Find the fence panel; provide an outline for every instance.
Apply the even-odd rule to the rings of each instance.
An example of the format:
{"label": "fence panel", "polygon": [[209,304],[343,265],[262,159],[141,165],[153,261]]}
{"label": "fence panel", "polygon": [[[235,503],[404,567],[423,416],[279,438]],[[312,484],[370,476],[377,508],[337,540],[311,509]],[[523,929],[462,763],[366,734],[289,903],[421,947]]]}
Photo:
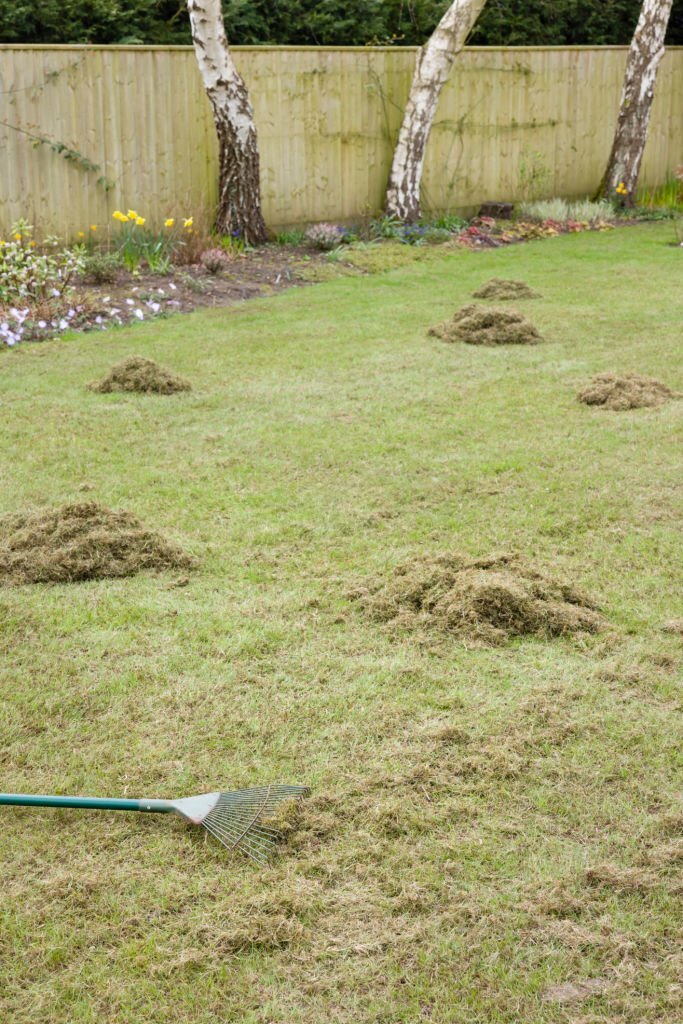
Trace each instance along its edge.
{"label": "fence panel", "polygon": [[[25,217],[41,231],[71,236],[93,224],[109,226],[113,208],[139,208],[152,222],[189,213],[209,218],[216,196],[217,156],[210,108],[202,87],[191,47],[21,47],[0,45],[0,231],[5,232],[17,217]],[[539,196],[583,196],[594,190],[604,169],[617,113],[626,48],[469,48],[459,58],[440,101],[425,164],[424,197],[426,209],[435,213],[470,208],[485,200],[517,200],[532,191]],[[261,48],[235,48],[235,59],[249,87],[260,137],[264,213],[273,228],[322,220],[348,220],[381,208],[392,152],[410,82],[415,52],[409,48]],[[642,179],[656,185],[683,160],[683,48],[671,48],[661,66]]]}

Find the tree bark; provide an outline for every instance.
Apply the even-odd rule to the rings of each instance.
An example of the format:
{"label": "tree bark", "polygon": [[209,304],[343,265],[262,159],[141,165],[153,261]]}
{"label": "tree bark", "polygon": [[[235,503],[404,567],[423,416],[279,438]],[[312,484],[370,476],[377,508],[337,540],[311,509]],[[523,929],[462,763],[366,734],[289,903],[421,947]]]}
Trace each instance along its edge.
{"label": "tree bark", "polygon": [[664,40],[672,7],[673,0],[643,0],[640,16],[629,51],[615,134],[605,173],[597,193],[598,197],[613,198],[617,193],[628,205],[633,205],[643,155],[646,144],[658,67],[664,52]]}
{"label": "tree bark", "polygon": [[454,59],[463,47],[468,36],[487,0],[455,0],[443,16],[427,43],[418,51],[412,83],[393,159],[385,203],[386,215],[408,222],[413,222],[421,217],[420,188],[426,147],[442,88],[448,78]]}
{"label": "tree bark", "polygon": [[215,226],[218,231],[239,237],[249,244],[256,245],[266,240],[266,230],[261,211],[260,186],[260,167],[257,134],[247,89],[232,60],[225,31],[220,0],[187,0],[195,53],[204,85],[212,106],[219,147],[219,198]]}

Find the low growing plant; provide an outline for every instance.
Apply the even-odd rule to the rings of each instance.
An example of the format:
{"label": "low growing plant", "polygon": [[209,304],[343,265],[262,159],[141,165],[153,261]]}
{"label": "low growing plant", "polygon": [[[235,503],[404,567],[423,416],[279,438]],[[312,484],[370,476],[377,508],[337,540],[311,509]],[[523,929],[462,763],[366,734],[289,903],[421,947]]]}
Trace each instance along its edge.
{"label": "low growing plant", "polygon": [[115,282],[121,269],[121,261],[117,253],[111,252],[101,252],[95,251],[86,255],[84,260],[83,277],[87,282],[95,284],[110,284]]}
{"label": "low growing plant", "polygon": [[314,247],[323,251],[330,251],[338,247],[339,245],[347,243],[353,240],[353,234],[345,226],[326,223],[318,223],[308,228],[305,233],[305,240]]}
{"label": "low growing plant", "polygon": [[200,257],[200,265],[208,272],[215,275],[227,269],[231,261],[231,255],[224,249],[215,247],[205,250]]}
{"label": "low growing plant", "polygon": [[305,240],[305,231],[300,229],[292,229],[277,233],[275,236],[275,242],[279,245],[293,245],[297,246],[303,244]]}
{"label": "low growing plant", "polygon": [[83,271],[85,260],[85,252],[82,246],[60,247],[58,240],[49,239],[44,247],[38,248],[31,237],[31,226],[18,221],[11,229],[11,241],[0,241],[0,306],[30,306],[45,299],[63,296],[70,287],[75,276]]}

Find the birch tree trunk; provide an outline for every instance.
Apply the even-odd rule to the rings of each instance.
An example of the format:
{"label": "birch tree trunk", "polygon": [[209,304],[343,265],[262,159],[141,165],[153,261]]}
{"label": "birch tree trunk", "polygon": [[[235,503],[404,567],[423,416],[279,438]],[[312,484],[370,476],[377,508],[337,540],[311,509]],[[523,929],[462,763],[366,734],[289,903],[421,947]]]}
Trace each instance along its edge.
{"label": "birch tree trunk", "polygon": [[266,240],[266,230],[261,211],[260,188],[260,167],[256,128],[246,87],[232,60],[225,31],[220,0],[187,0],[195,53],[204,85],[212,106],[219,147],[219,201],[215,225],[218,231],[237,235],[249,244],[258,244]]}
{"label": "birch tree trunk", "polygon": [[629,205],[633,204],[644,150],[646,142],[658,68],[664,52],[664,40],[672,7],[673,0],[643,0],[640,16],[629,51],[615,134],[604,177],[598,190],[598,196],[612,198],[620,185],[624,186],[620,193]]}
{"label": "birch tree trunk", "polygon": [[392,163],[385,205],[387,215],[412,223],[421,216],[420,189],[426,146],[442,88],[448,78],[454,59],[463,47],[468,36],[487,0],[454,0],[443,16],[427,43],[418,51],[412,83]]}

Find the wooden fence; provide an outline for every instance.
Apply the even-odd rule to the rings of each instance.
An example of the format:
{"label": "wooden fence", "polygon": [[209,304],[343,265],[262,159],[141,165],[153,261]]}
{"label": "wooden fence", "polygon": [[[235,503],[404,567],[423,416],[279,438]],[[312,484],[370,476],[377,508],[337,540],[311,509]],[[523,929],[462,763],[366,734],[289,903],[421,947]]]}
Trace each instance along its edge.
{"label": "wooden fence", "polygon": [[[0,230],[4,233],[18,216],[28,218],[39,230],[69,235],[110,224],[113,209],[135,207],[153,223],[180,213],[209,216],[216,194],[217,161],[212,119],[190,47],[28,47],[0,46]],[[627,49],[619,47],[581,48],[469,48],[459,58],[441,100],[427,154],[423,197],[427,210],[444,212],[473,207],[482,201],[518,199],[532,191],[538,196],[585,196],[596,188],[608,155],[617,112]],[[381,208],[391,155],[411,77],[415,51],[409,48],[261,48],[235,48],[235,58],[251,92],[260,139],[264,213],[273,228],[324,220],[347,220]],[[642,179],[658,185],[683,159],[683,48],[670,48],[661,66]]]}

